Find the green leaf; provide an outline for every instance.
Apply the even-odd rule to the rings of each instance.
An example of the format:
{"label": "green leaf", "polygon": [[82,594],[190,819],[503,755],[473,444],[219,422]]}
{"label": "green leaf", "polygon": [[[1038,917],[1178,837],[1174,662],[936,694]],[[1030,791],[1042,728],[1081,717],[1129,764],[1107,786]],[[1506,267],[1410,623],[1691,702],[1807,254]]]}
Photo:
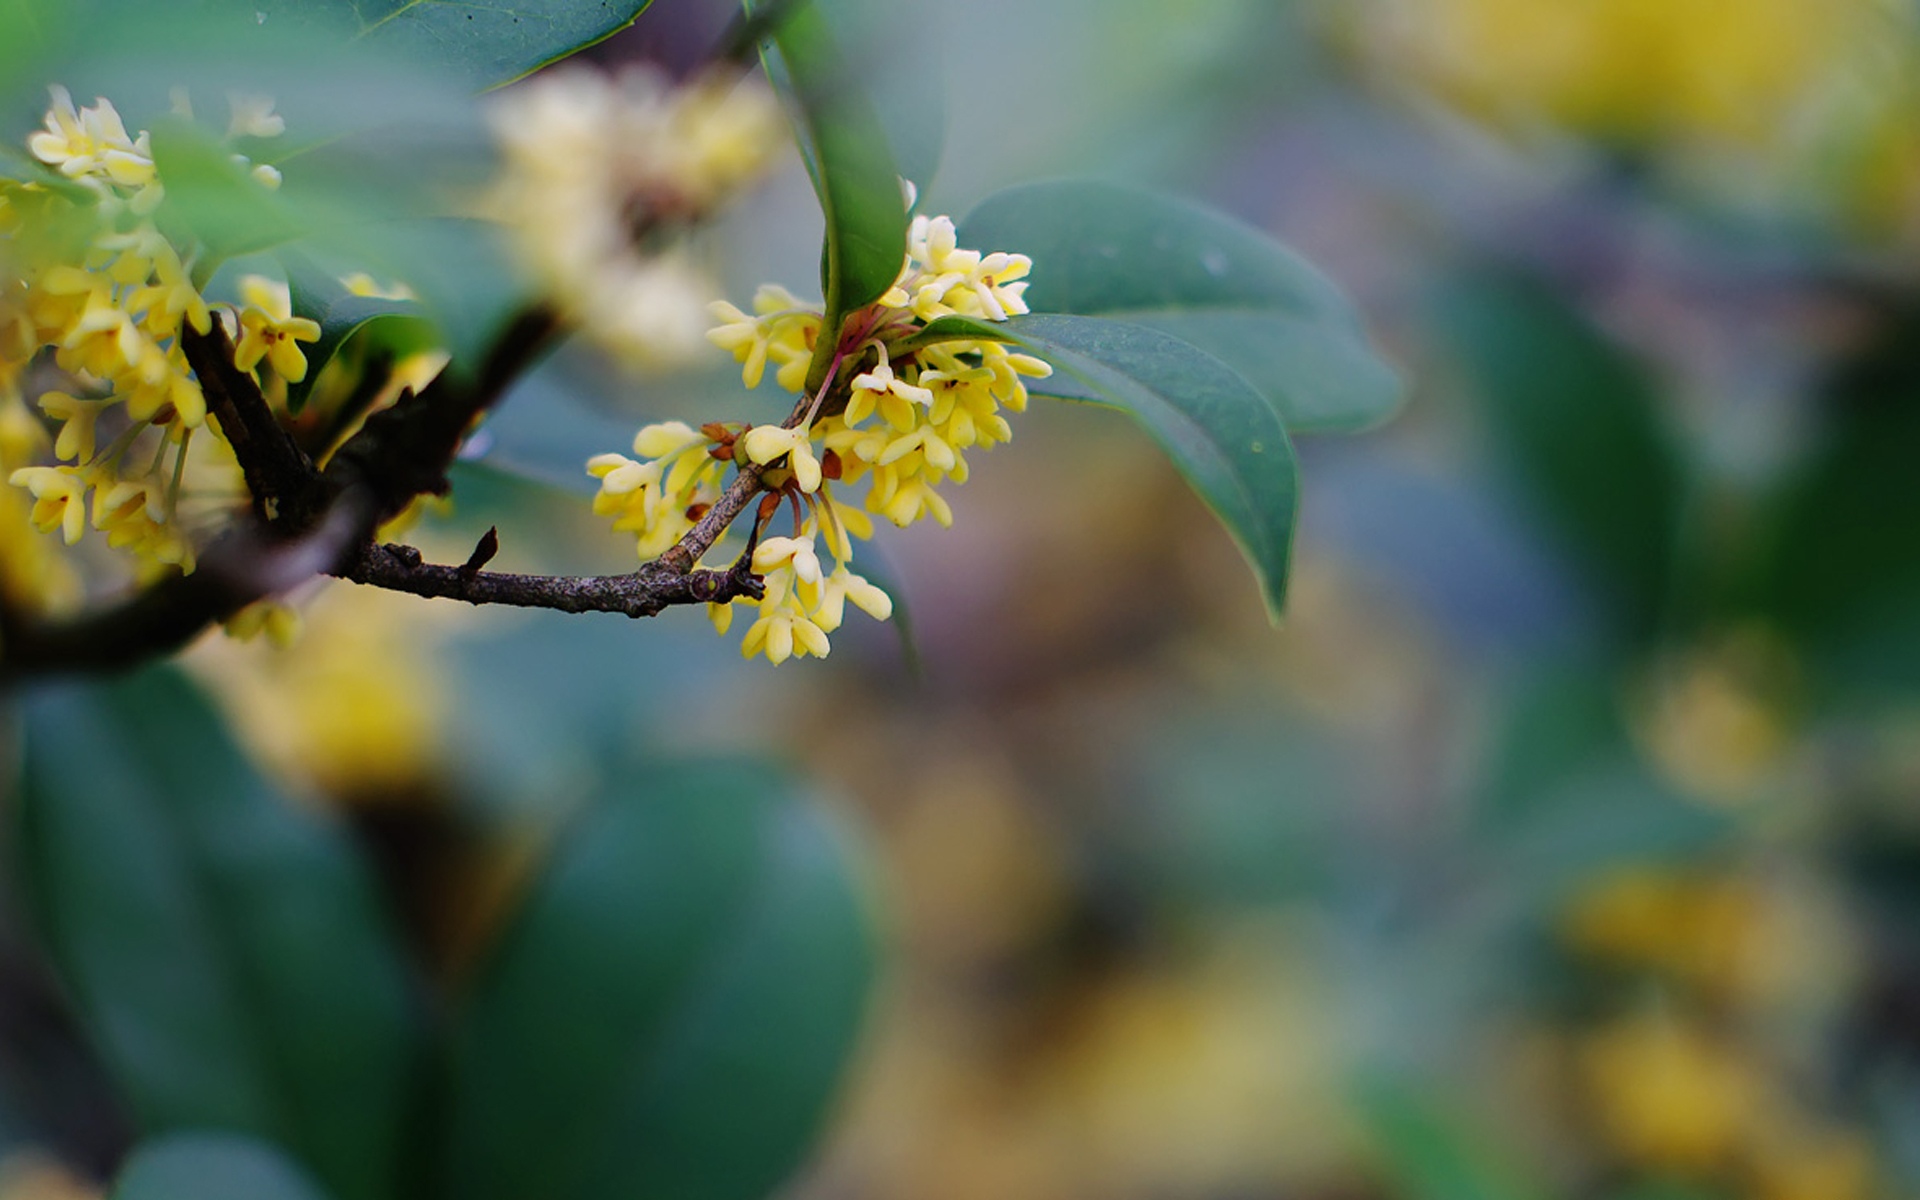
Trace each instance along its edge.
{"label": "green leaf", "polygon": [[420,297],[419,310],[439,333],[443,344],[453,357],[453,370],[477,370],[485,355],[527,299],[499,241],[497,229],[485,222],[461,218],[436,217],[398,221],[358,231],[350,246],[361,252],[359,260],[378,278],[404,282]]}
{"label": "green leaf", "polygon": [[303,347],[309,370],[301,383],[288,385],[287,406],[295,416],[302,410],[326,366],[356,337],[371,351],[377,350],[392,360],[432,347],[436,333],[416,302],[355,295],[330,276],[303,264],[292,264],[288,273],[295,314],[316,321],[322,329],[319,341]]}
{"label": "green leaf", "polygon": [[354,32],[362,46],[391,57],[409,59],[429,69],[456,74],[477,89],[499,86],[595,44],[631,25],[648,6],[647,0],[511,0],[488,3],[466,3],[455,0],[217,0],[264,24],[318,25]]}
{"label": "green leaf", "polygon": [[246,168],[233,161],[230,149],[210,133],[182,120],[157,122],[151,132],[155,167],[165,184],[165,199],[157,216],[164,229],[185,229],[205,245],[214,261],[268,249],[292,241],[308,230],[273,192],[250,177]]}
{"label": "green leaf", "polygon": [[326,1196],[301,1170],[270,1145],[251,1138],[219,1133],[184,1133],[163,1137],[139,1146],[121,1170],[109,1194],[109,1200],[327,1200]]}
{"label": "green leaf", "polygon": [[595,44],[629,26],[649,6],[650,0],[518,0],[512,3],[460,3],[453,0],[364,0],[353,6],[366,24],[361,40],[384,51],[412,56],[457,71],[479,87],[502,85]]}
{"label": "green leaf", "polygon": [[874,104],[901,176],[915,183],[923,196],[936,176],[944,146],[948,118],[946,88],[928,85],[928,63],[920,56],[899,53],[898,47],[940,35],[948,15],[928,6],[899,3],[895,0],[815,0],[847,60],[859,64],[864,88],[868,97],[897,97],[897,102]]}
{"label": "green leaf", "polygon": [[1458,1105],[1426,1098],[1400,1083],[1382,1078],[1365,1082],[1358,1090],[1358,1107],[1389,1175],[1397,1184],[1392,1193],[1416,1200],[1531,1200],[1544,1194],[1536,1184],[1518,1176],[1488,1139],[1469,1136],[1457,1123]]}
{"label": "green leaf", "polygon": [[1333,323],[1312,321],[1267,310],[1183,310],[1128,312],[1121,319],[1175,336],[1229,365],[1268,399],[1291,432],[1353,432],[1381,424],[1397,413],[1405,396],[1401,378],[1357,335]]}
{"label": "green leaf", "polygon": [[845,1065],[872,981],[874,950],[855,863],[836,828],[780,772],[721,761],[703,766],[634,768],[568,829],[458,1020],[447,1167],[449,1192],[466,1200],[595,1200],[610,1196],[688,1200],[760,1200],[791,1173],[813,1141]]}
{"label": "green leaf", "polygon": [[[907,213],[886,131],[861,85],[861,66],[843,56],[825,16],[812,3],[802,0],[780,24],[773,38],[781,69],[769,72],[787,90],[795,107],[826,228],[822,267],[827,329],[836,329],[843,315],[876,300],[896,281],[906,256]],[[768,7],[779,0],[745,0],[749,13]],[[820,356],[815,367],[824,369],[825,357]]]}
{"label": "green leaf", "polygon": [[1435,320],[1459,357],[1495,448],[1530,499],[1530,506],[1557,536],[1594,591],[1609,602],[1618,631],[1633,639],[1652,637],[1668,606],[1687,470],[1661,407],[1663,400],[1647,369],[1540,282],[1511,274],[1488,271],[1458,274],[1441,288],[1433,304]]}
{"label": "green leaf", "polygon": [[1295,431],[1353,431],[1379,424],[1397,411],[1403,400],[1402,382],[1367,343],[1356,308],[1332,282],[1273,238],[1224,214],[1179,200],[1105,183],[1068,181],[1023,186],[996,194],[977,207],[960,226],[960,243],[976,250],[1024,253],[1035,261],[1026,301],[1034,312],[1109,316],[1170,333],[1226,363],[1263,394]]}
{"label": "green leaf", "polygon": [[26,761],[14,852],[36,925],[87,1030],[146,1132],[216,1127],[259,1135],[289,1147],[344,1200],[394,1196],[396,1166],[415,1094],[420,1040],[411,986],[368,872],[341,831],[277,793],[240,755],[203,699],[175,673],[155,670],[109,686],[63,686],[36,693],[25,703]]}
{"label": "green leaf", "polygon": [[1034,394],[1102,405],[1130,413],[1156,439],[1178,469],[1223,523],[1253,568],[1271,616],[1277,620],[1283,606],[1297,501],[1297,468],[1287,430],[1270,404],[1231,368],[1186,342],[1140,325],[1092,317],[1036,314],[994,324],[947,317],[929,326],[921,341],[964,336],[1017,343],[1055,366],[1055,376],[1028,384]]}
{"label": "green leaf", "polygon": [[1002,251],[1027,255],[1035,261],[1026,301],[1034,312],[1116,316],[1137,311],[1212,309],[1271,311],[1359,330],[1358,315],[1345,295],[1316,269],[1267,234],[1214,210],[1149,192],[1100,182],[1062,181],[1019,186],[993,195],[976,207],[959,226],[960,245],[985,252]]}
{"label": "green leaf", "polygon": [[1889,314],[1884,328],[1822,384],[1816,425],[1808,432],[1806,460],[1796,465],[1769,504],[1741,616],[1758,611],[1791,635],[1830,677],[1875,690],[1912,689],[1920,679],[1920,564],[1909,550],[1913,531],[1920,526],[1920,494],[1912,485],[1913,466],[1920,451],[1920,358],[1915,339],[1920,332],[1920,308]]}

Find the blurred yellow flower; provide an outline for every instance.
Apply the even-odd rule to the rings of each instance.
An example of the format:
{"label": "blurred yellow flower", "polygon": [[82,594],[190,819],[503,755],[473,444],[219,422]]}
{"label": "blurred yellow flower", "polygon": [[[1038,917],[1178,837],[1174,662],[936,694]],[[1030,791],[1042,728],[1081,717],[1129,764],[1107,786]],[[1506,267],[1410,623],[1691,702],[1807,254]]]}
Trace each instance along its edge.
{"label": "blurred yellow flower", "polygon": [[1580,1048],[1580,1067],[1598,1122],[1618,1155],[1642,1167],[1697,1176],[1710,1175],[1730,1164],[1760,1099],[1760,1079],[1740,1056],[1696,1026],[1662,1012],[1632,1016],[1587,1036]]}

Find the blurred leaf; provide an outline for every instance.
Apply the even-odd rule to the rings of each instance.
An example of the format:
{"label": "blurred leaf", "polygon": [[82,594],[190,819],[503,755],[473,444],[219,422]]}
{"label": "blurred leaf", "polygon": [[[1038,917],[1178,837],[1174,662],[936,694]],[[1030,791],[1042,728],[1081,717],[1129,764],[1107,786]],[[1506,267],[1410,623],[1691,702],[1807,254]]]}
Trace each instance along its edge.
{"label": "blurred leaf", "polygon": [[219,139],[187,121],[172,120],[156,123],[151,132],[155,167],[165,184],[165,198],[157,218],[166,229],[185,229],[206,246],[214,261],[276,247],[302,236],[306,229],[275,193],[250,177],[247,168],[233,160],[231,150]]}
{"label": "blurred leaf", "polygon": [[176,674],[158,669],[109,686],[61,686],[33,694],[25,705],[26,765],[16,851],[21,879],[40,933],[99,1051],[147,1132],[222,1127],[269,1137],[294,1151],[345,1200],[390,1196],[416,1085],[420,1041],[410,983],[366,868],[340,831],[281,796],[241,758],[205,701]]}
{"label": "blurred leaf", "polygon": [[436,345],[436,333],[416,302],[355,295],[329,275],[297,263],[288,272],[295,314],[317,321],[322,331],[318,341],[304,348],[308,369],[304,380],[287,388],[287,408],[296,415],[301,411],[326,366],[355,338],[387,352],[394,361]]}
{"label": "blurred leaf", "polygon": [[1510,1165],[1496,1156],[1492,1142],[1467,1137],[1458,1124],[1458,1105],[1424,1100],[1401,1084],[1375,1079],[1359,1089],[1358,1107],[1395,1187],[1392,1194],[1415,1200],[1532,1200],[1545,1192],[1516,1176]]}
{"label": "blurred leaf", "polygon": [[318,0],[332,6],[347,5],[365,25],[362,40],[380,50],[419,57],[424,61],[453,68],[479,87],[496,87],[597,43],[627,27],[649,6],[651,0],[514,0],[510,3],[462,3],[457,0]]}
{"label": "blurred leaf", "polygon": [[976,207],[959,226],[959,243],[978,250],[1016,252],[1033,258],[1034,268],[1026,300],[1034,312],[1116,315],[1139,310],[1224,309],[1272,311],[1359,329],[1358,316],[1346,296],[1314,267],[1263,232],[1214,210],[1154,193],[1094,181],[1061,181],[1018,186],[993,195]]}
{"label": "blurred leaf", "polygon": [[1733,827],[1725,812],[1687,798],[1643,760],[1631,738],[1622,707],[1623,696],[1612,672],[1591,662],[1541,663],[1506,696],[1498,739],[1490,756],[1475,845],[1491,854],[1504,891],[1524,909],[1537,910],[1559,903],[1596,873],[1630,861],[1667,860],[1691,856],[1714,844]]}
{"label": "blurred leaf", "polygon": [[1405,393],[1399,376],[1359,336],[1331,323],[1310,321],[1271,312],[1223,309],[1210,311],[1187,310],[1128,312],[1121,319],[1175,336],[1229,365],[1266,397],[1292,432],[1352,432],[1381,424],[1399,411]]}
{"label": "blurred leaf", "polygon": [[520,379],[463,452],[463,466],[498,471],[522,480],[589,497],[598,491],[598,482],[586,472],[587,460],[598,453],[630,453],[637,423],[617,418],[590,405],[579,382],[575,382],[556,357]]}
{"label": "blurred leaf", "polygon": [[931,67],[926,56],[898,53],[899,46],[919,44],[920,39],[941,36],[932,22],[945,20],[947,15],[925,5],[903,4],[895,0],[815,0],[847,62],[859,64],[868,97],[901,97],[901,101],[875,105],[900,176],[914,182],[923,196],[936,176],[944,146],[947,118],[947,91],[938,66]]}
{"label": "blurred leaf", "polygon": [[1661,397],[1646,368],[1574,310],[1563,296],[1538,280],[1490,270],[1458,273],[1442,287],[1433,302],[1434,319],[1464,368],[1496,449],[1508,463],[1541,519],[1560,539],[1591,587],[1610,604],[1620,632],[1639,641],[1653,636],[1667,606],[1680,523],[1686,467],[1661,410]]}
{"label": "blurred leaf", "polygon": [[184,1133],[163,1137],[140,1145],[125,1164],[108,1194],[109,1200],[326,1200],[325,1194],[295,1166],[269,1144],[250,1138],[218,1133]]}
{"label": "blurred leaf", "polygon": [[1187,343],[1145,327],[1093,317],[1035,314],[996,324],[949,316],[927,327],[927,340],[963,337],[1015,342],[1054,365],[1055,376],[1028,384],[1035,394],[1111,407],[1129,413],[1148,430],[1200,496],[1219,517],[1254,569],[1270,614],[1277,620],[1284,602],[1297,497],[1297,469],[1287,431],[1270,405],[1229,367]]}
{"label": "blurred leaf", "polygon": [[1920,332],[1920,309],[1897,314],[1860,356],[1842,366],[1823,386],[1822,424],[1814,433],[1810,455],[1775,499],[1749,606],[1774,619],[1810,647],[1825,668],[1867,685],[1910,687],[1920,684],[1920,557],[1910,551],[1915,531],[1920,529],[1920,490],[1913,486],[1914,463],[1920,462],[1920,356],[1914,339]]}
{"label": "blurred leaf", "polygon": [[1350,748],[1324,727],[1292,720],[1256,695],[1236,694],[1228,704],[1190,708],[1158,718],[1137,735],[1115,740],[1120,769],[1137,807],[1123,833],[1130,878],[1163,881],[1178,898],[1214,909],[1280,905],[1329,898],[1355,878],[1371,877],[1370,864],[1361,862],[1350,823],[1360,807]]}
{"label": "blurred leaf", "polygon": [[1617,757],[1631,747],[1622,709],[1623,692],[1603,663],[1533,663],[1504,703],[1497,740],[1490,761],[1481,817],[1497,827],[1525,821],[1553,787],[1597,762]]}
{"label": "blurred leaf", "polygon": [[[264,26],[287,26],[356,41],[372,53],[413,60],[426,69],[456,74],[475,90],[499,86],[596,43],[625,28],[648,6],[647,0],[512,0],[490,3],[466,3],[459,0],[202,0],[200,8]],[[124,6],[129,0],[110,0]]]}
{"label": "blurred leaf", "polygon": [[[865,75],[859,65],[842,54],[825,15],[809,0],[800,0],[780,23],[773,40],[781,69],[769,74],[791,94],[805,141],[809,168],[827,225],[821,270],[828,330],[837,329],[841,316],[878,298],[894,283],[905,260],[907,216],[897,167],[888,148],[888,137],[862,84]],[[748,12],[761,11],[782,0],[744,0]]]}
{"label": "blurred leaf", "polygon": [[767,768],[722,761],[704,766],[634,768],[574,822],[476,987],[458,1023],[447,1167],[451,1193],[467,1200],[594,1200],[610,1196],[713,1200],[759,1200],[790,1174],[812,1143],[846,1063],[873,974],[873,947],[854,862],[839,833],[787,778]]}
{"label": "blurred leaf", "polygon": [[482,221],[450,217],[433,217],[392,222],[363,230],[343,245],[361,250],[360,261],[377,277],[404,281],[420,298],[419,310],[435,325],[454,360],[449,370],[476,371],[494,340],[527,300],[516,272],[506,260],[496,228]]}
{"label": "blurred leaf", "polygon": [[990,197],[967,216],[960,229],[960,242],[972,248],[1024,253],[1035,261],[1026,300],[1033,311],[1111,316],[1175,335],[1231,366],[1272,403],[1292,430],[1351,431],[1378,424],[1397,411],[1404,393],[1397,375],[1368,346],[1358,313],[1342,292],[1312,266],[1263,232],[1202,206],[1110,184],[1070,180],[1017,187]]}

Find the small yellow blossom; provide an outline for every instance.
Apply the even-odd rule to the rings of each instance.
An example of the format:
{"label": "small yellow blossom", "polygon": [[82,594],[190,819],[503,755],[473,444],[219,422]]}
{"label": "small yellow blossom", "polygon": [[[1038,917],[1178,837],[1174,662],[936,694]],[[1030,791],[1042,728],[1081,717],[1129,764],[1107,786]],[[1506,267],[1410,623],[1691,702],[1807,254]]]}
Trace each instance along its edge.
{"label": "small yellow blossom", "polygon": [[106,181],[123,187],[141,187],[153,181],[154,167],[147,135],[143,133],[137,140],[129,137],[120,116],[111,103],[101,97],[92,107],[76,110],[70,92],[57,85],[51,89],[54,103],[47,116],[45,129],[28,137],[28,148],[35,157],[73,179]]}
{"label": "small yellow blossom", "polygon": [[29,489],[35,499],[30,520],[43,534],[59,530],[68,545],[77,544],[84,531],[87,482],[78,468],[62,466],[58,467],[28,467],[15,470],[10,477],[11,484]]}
{"label": "small yellow blossom", "polygon": [[257,275],[246,275],[239,281],[239,291],[245,303],[239,314],[240,336],[234,352],[235,366],[244,371],[252,371],[264,357],[280,377],[292,384],[305,379],[308,364],[296,342],[320,340],[321,329],[317,322],[293,315],[290,290],[286,283]]}
{"label": "small yellow blossom", "polygon": [[264,634],[268,643],[278,649],[287,649],[296,643],[303,628],[303,621],[298,610],[281,601],[270,599],[255,602],[235,614],[224,623],[224,630],[230,638],[243,643],[250,642]]}
{"label": "small yellow blossom", "polygon": [[63,423],[54,448],[55,457],[68,461],[84,463],[92,459],[95,447],[95,428],[98,416],[114,402],[110,399],[85,400],[57,391],[47,391],[39,399],[40,408],[50,417]]}
{"label": "small yellow blossom", "polygon": [[414,301],[418,298],[411,288],[400,282],[383,285],[367,272],[356,272],[343,277],[339,282],[353,296],[382,299],[394,301]]}
{"label": "small yellow blossom", "polygon": [[790,429],[771,425],[756,426],[744,435],[739,442],[750,460],[766,466],[785,458],[801,490],[810,493],[818,490],[822,479],[822,465],[812,452],[810,430],[805,426]]}
{"label": "small yellow blossom", "polygon": [[824,632],[833,633],[842,623],[845,603],[849,600],[876,620],[885,621],[891,618],[894,604],[887,593],[863,577],[853,573],[843,561],[822,583],[818,608],[811,618]]}
{"label": "small yellow blossom", "polygon": [[615,454],[596,455],[588,464],[588,473],[602,482],[593,504],[595,514],[614,517],[614,530],[635,533],[638,553],[643,561],[660,555],[693,527],[699,513],[717,499],[726,464],[708,454],[711,444],[703,433],[677,421],[643,427],[635,436],[633,448],[646,462]]}

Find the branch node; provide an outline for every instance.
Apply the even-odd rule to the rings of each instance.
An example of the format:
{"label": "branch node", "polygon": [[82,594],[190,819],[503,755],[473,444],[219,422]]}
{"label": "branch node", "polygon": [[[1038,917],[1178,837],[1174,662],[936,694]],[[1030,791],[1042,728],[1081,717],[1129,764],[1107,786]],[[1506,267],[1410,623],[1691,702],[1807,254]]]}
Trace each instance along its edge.
{"label": "branch node", "polygon": [[492,526],[478,541],[470,556],[459,569],[462,575],[470,578],[478,574],[481,569],[497,555],[500,546],[497,526]]}

